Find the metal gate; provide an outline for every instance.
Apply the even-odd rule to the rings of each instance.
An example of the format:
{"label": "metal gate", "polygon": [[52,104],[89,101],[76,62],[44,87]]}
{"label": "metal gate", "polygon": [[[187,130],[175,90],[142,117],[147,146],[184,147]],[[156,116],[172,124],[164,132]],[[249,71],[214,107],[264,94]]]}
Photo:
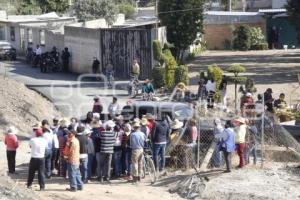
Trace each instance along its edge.
{"label": "metal gate", "polygon": [[101,29],[100,34],[100,47],[101,65],[103,70],[107,65],[112,64],[114,68],[116,78],[124,79],[128,79],[130,76],[132,64],[134,59],[138,60],[141,70],[141,74],[140,78],[146,78],[150,76],[152,67],[152,63],[151,38],[151,30],[147,29],[140,30],[138,29]]}

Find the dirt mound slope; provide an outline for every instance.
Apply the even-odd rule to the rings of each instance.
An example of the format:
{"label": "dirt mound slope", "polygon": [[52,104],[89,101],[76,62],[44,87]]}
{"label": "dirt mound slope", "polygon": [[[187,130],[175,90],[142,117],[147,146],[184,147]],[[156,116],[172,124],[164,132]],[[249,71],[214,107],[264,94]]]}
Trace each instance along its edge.
{"label": "dirt mound slope", "polygon": [[43,119],[50,119],[55,116],[60,115],[59,113],[50,101],[49,101],[36,92],[27,88],[24,84],[8,78],[0,77],[0,133],[1,133],[0,137],[2,137],[4,132],[8,126],[13,125],[19,129],[19,135],[27,136],[31,132],[31,128],[34,124]]}

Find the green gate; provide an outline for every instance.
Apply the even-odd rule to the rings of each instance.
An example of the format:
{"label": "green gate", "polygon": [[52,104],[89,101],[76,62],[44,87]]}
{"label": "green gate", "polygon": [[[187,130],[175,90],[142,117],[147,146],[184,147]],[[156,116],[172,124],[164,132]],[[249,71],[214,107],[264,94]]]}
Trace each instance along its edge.
{"label": "green gate", "polygon": [[268,41],[269,41],[271,33],[272,27],[274,27],[275,26],[278,30],[278,43],[277,48],[283,49],[283,45],[288,45],[288,48],[292,48],[294,45],[297,49],[297,47],[300,47],[300,45],[298,41],[297,40],[297,34],[295,28],[291,25],[290,24],[287,17],[275,17],[271,18],[271,17],[267,19],[267,33]]}

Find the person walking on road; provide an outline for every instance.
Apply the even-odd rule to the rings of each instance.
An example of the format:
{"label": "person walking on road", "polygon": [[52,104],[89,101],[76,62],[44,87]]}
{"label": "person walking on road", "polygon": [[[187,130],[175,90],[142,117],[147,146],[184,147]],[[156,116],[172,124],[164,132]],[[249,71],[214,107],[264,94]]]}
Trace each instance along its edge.
{"label": "person walking on road", "polygon": [[8,128],[7,133],[5,136],[5,140],[4,141],[6,146],[6,150],[8,167],[8,173],[13,174],[15,173],[15,165],[16,155],[16,151],[19,146],[19,144],[18,139],[16,135],[18,131],[17,130],[14,126],[12,126]]}
{"label": "person walking on road", "polygon": [[29,144],[31,148],[31,159],[29,165],[29,170],[27,182],[27,188],[31,190],[36,170],[37,172],[38,170],[38,180],[40,188],[40,190],[44,190],[45,188],[45,152],[47,144],[47,142],[43,137],[43,130],[41,129],[36,129],[35,133],[37,137],[33,137],[30,141]]}

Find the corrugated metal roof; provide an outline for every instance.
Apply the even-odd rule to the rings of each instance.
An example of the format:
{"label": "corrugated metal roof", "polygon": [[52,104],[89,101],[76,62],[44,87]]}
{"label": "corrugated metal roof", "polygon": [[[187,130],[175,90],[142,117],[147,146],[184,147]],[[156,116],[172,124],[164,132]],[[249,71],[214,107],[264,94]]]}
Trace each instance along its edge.
{"label": "corrugated metal roof", "polygon": [[239,12],[231,11],[233,12],[227,11],[207,11],[206,10],[205,15],[210,15],[225,16],[257,16],[262,14],[258,12]]}
{"label": "corrugated metal roof", "polygon": [[259,11],[257,12],[262,13],[283,13],[287,11],[286,9],[259,9]]}

